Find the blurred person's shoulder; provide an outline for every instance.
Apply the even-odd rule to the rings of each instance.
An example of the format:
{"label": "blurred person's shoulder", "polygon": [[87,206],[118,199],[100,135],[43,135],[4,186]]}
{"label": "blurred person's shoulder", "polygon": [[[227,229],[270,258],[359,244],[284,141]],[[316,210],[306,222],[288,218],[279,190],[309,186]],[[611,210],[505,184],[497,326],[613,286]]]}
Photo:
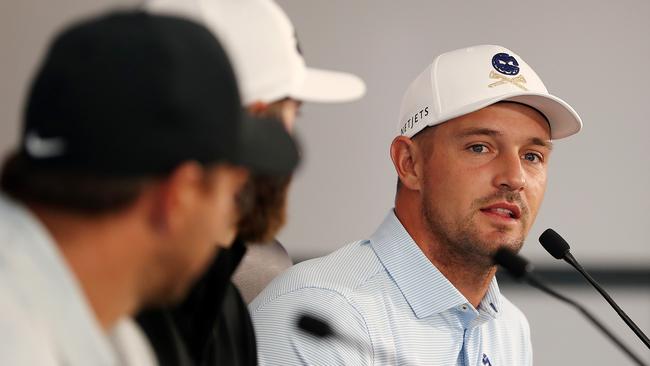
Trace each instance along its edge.
{"label": "blurred person's shoulder", "polygon": [[24,271],[31,266],[28,255],[21,244],[24,239],[30,235],[27,223],[27,213],[24,208],[0,192],[0,341],[0,365],[55,365],[56,361],[54,349],[49,339],[47,329],[40,324],[31,312],[30,302],[21,292],[29,290],[22,287],[21,278],[28,274]]}
{"label": "blurred person's shoulder", "polygon": [[41,365],[45,366],[58,365],[57,360],[55,346],[51,341],[47,329],[37,322],[20,301],[6,281],[4,276],[0,281],[0,365]]}
{"label": "blurred person's shoulder", "polygon": [[124,318],[117,323],[109,333],[108,338],[110,343],[121,359],[122,363],[126,365],[152,366],[157,364],[156,357],[152,348],[141,329],[131,318]]}
{"label": "blurred person's shoulder", "polygon": [[18,203],[2,192],[0,190],[0,238],[3,244],[0,248],[0,255],[5,255],[15,249],[21,249],[13,244],[17,239],[21,239],[32,229],[29,224],[29,214],[25,207]]}

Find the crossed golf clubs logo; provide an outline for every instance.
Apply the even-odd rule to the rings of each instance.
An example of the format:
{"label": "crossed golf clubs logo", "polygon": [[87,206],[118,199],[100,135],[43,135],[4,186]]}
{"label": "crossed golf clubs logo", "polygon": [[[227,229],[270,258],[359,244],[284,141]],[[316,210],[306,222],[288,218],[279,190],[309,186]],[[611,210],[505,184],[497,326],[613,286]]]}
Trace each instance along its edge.
{"label": "crossed golf clubs logo", "polygon": [[488,87],[495,87],[504,84],[509,83],[514,85],[522,89],[522,90],[527,91],[527,88],[522,84],[526,84],[526,79],[521,75],[511,78],[501,75],[495,72],[496,71],[491,71],[489,77],[492,79],[497,79],[499,80],[488,85]]}
{"label": "crossed golf clubs logo", "polygon": [[516,86],[525,91],[528,89],[523,85],[527,82],[523,75],[516,76],[520,70],[518,61],[512,56],[506,53],[496,53],[492,59],[492,65],[498,73],[493,70],[491,70],[489,77],[492,79],[496,79],[497,81],[488,85],[488,87],[496,87],[508,83]]}

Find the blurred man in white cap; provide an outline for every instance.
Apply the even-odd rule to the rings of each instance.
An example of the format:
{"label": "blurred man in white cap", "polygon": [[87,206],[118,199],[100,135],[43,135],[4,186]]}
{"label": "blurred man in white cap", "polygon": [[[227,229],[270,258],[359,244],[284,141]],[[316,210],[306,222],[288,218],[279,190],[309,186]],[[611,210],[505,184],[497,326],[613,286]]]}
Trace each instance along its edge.
{"label": "blurred man in white cap", "polygon": [[[203,24],[215,33],[226,49],[232,61],[241,90],[243,104],[252,115],[279,118],[291,132],[301,103],[306,102],[333,103],[353,101],[363,96],[365,89],[363,81],[355,75],[346,73],[307,67],[296,38],[296,33],[288,17],[275,2],[268,0],[152,0],[145,3],[146,9],[151,12],[184,16]],[[284,222],[287,188],[290,180],[280,183],[253,178],[253,185],[262,185],[262,190],[278,192],[281,198],[261,200],[271,202],[276,206],[266,210],[268,214],[242,224],[243,231],[257,231],[253,226],[271,226],[261,235],[249,235],[255,239],[270,240]],[[244,292],[245,299],[251,300],[253,296],[247,293],[248,288],[255,295],[277,272],[268,273],[266,277],[256,268],[261,281],[256,284],[248,283]],[[245,259],[243,271],[257,267],[245,261],[258,263],[250,255]],[[252,251],[274,251],[273,245],[253,247]],[[257,215],[265,211],[257,209]]]}
{"label": "blurred man in white cap", "polygon": [[[257,335],[260,364],[281,365],[389,365],[402,364],[453,365],[532,365],[532,355],[529,326],[524,315],[499,292],[492,257],[501,246],[519,251],[538,212],[545,191],[552,141],[578,133],[582,125],[580,118],[568,104],[549,93],[537,74],[514,52],[500,46],[484,45],[449,52],[439,56],[411,83],[403,98],[396,136],[391,145],[390,154],[399,180],[394,206],[376,232],[367,239],[349,244],[327,256],[301,263],[276,278],[249,306]],[[322,326],[310,328],[311,335],[295,326],[302,313],[321,318],[337,336],[320,338],[315,335],[328,331]]]}
{"label": "blurred man in white cap", "polygon": [[[282,121],[288,130],[292,130],[298,110],[303,102],[335,103],[351,101],[360,98],[366,90],[362,80],[351,74],[307,67],[299,47],[293,26],[287,16],[275,2],[268,0],[152,0],[145,3],[146,11],[183,16],[200,23],[211,29],[224,46],[233,64],[240,87],[243,104],[251,115],[276,118]],[[253,174],[241,198],[252,208],[240,223],[238,238],[230,251],[221,253],[212,269],[195,288],[186,302],[180,308],[172,310],[172,317],[191,358],[199,364],[256,364],[255,343],[249,316],[238,291],[233,287],[223,288],[223,280],[231,277],[220,270],[228,266],[233,270],[238,269],[233,278],[242,292],[243,298],[247,303],[267,285],[269,281],[291,265],[290,257],[274,237],[285,221],[288,188],[291,180],[291,176],[279,177]],[[159,326],[160,320],[150,320],[142,324],[149,330]],[[167,351],[170,341],[165,341],[155,348]],[[149,337],[155,340],[163,338],[159,332],[151,332]],[[175,355],[161,355],[173,365]],[[265,243],[260,245],[249,245],[247,252],[242,242]],[[225,304],[210,305],[219,302],[220,295],[225,293]],[[206,345],[205,337],[213,338]]]}

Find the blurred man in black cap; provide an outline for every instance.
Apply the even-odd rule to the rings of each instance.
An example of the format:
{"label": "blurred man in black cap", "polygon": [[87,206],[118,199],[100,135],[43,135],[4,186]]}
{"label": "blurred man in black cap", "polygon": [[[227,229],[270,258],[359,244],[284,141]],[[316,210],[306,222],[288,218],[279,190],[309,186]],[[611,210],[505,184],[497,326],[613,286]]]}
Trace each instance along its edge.
{"label": "blurred man in black cap", "polygon": [[297,148],[279,123],[248,120],[241,113],[239,95],[232,69],[220,45],[208,30],[188,20],[123,11],[88,20],[69,27],[55,39],[35,79],[27,101],[20,148],[9,155],[2,169],[0,201],[0,304],[0,365],[155,365],[153,354],[129,316],[148,305],[173,303],[181,299],[217,251],[232,244],[243,206],[236,199],[250,172],[287,175],[297,164]]}

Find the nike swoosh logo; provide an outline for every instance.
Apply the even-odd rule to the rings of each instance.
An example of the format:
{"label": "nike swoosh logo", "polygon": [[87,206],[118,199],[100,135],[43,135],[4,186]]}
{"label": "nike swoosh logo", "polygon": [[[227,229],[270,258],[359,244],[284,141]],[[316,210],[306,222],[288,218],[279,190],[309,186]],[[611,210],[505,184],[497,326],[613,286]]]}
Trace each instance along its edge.
{"label": "nike swoosh logo", "polygon": [[62,155],[65,151],[65,141],[61,138],[42,138],[35,133],[29,131],[25,138],[25,149],[30,156],[36,158],[50,158]]}

